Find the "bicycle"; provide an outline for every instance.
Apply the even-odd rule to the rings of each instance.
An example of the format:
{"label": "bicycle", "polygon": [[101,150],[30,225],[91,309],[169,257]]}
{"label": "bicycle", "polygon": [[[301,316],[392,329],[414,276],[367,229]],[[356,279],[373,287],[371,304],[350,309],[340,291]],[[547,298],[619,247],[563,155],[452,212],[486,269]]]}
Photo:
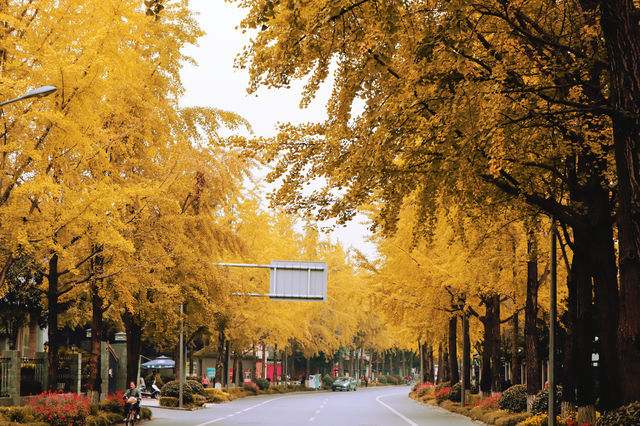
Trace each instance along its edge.
{"label": "bicycle", "polygon": [[124,424],[128,426],[133,426],[135,425],[136,411],[137,410],[133,409],[133,404],[127,404],[127,408],[125,410],[125,420]]}

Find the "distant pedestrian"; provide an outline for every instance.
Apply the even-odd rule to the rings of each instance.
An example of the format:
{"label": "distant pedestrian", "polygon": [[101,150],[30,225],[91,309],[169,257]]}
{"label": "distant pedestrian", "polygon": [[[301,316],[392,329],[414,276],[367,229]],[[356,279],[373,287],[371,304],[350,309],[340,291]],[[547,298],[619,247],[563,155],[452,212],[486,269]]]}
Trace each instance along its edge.
{"label": "distant pedestrian", "polygon": [[369,380],[367,376],[365,374],[364,379],[365,387],[368,387],[368,382]]}
{"label": "distant pedestrian", "polygon": [[201,383],[204,388],[208,388],[210,384],[210,380],[209,379],[206,375],[202,377]]}

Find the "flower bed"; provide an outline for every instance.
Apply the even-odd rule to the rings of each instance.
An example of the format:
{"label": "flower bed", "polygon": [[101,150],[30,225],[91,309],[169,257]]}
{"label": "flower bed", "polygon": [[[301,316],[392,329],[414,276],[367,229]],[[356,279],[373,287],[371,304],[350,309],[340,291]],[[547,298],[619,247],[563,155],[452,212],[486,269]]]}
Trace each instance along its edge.
{"label": "flower bed", "polygon": [[79,425],[83,424],[90,412],[90,403],[87,397],[70,393],[63,393],[59,391],[54,392],[43,392],[31,400],[30,406],[37,414],[37,416],[41,421],[46,422],[53,426],[66,426]]}

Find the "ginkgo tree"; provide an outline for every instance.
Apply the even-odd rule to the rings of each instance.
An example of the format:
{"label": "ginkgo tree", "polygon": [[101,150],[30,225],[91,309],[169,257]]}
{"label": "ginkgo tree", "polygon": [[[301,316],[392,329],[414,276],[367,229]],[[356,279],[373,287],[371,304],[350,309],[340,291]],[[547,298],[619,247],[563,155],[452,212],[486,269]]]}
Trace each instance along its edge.
{"label": "ginkgo tree", "polygon": [[[241,54],[238,65],[249,68],[251,92],[261,86],[286,87],[292,79],[308,77],[302,104],[308,103],[320,85],[331,77],[333,92],[326,122],[283,127],[278,139],[248,146],[276,164],[272,177],[284,181],[274,199],[289,209],[349,220],[360,207],[379,197],[386,202],[375,219],[376,225],[392,229],[405,198],[418,189],[421,195],[415,199],[425,223],[438,207],[433,195],[444,190],[463,199],[492,197],[496,190],[556,218],[562,225],[590,239],[576,238],[590,260],[589,275],[579,280],[578,287],[595,291],[595,309],[599,338],[606,340],[600,349],[601,368],[608,372],[600,383],[602,406],[608,409],[639,397],[639,389],[622,365],[640,366],[640,354],[633,349],[638,332],[635,292],[638,280],[636,272],[637,238],[632,222],[635,165],[629,165],[634,138],[618,136],[628,131],[617,119],[623,98],[631,105],[630,95],[624,98],[619,85],[625,80],[613,58],[624,58],[634,65],[633,50],[621,52],[621,33],[631,29],[612,25],[615,17],[627,23],[635,6],[630,2],[570,2],[516,1],[386,2],[382,8],[377,2],[274,2],[270,0],[238,1],[250,10],[242,26],[256,31],[250,46]],[[619,304],[613,217],[624,237],[620,286],[624,301]],[[327,183],[318,191],[304,193],[307,181]],[[624,379],[624,390],[615,384]]]}

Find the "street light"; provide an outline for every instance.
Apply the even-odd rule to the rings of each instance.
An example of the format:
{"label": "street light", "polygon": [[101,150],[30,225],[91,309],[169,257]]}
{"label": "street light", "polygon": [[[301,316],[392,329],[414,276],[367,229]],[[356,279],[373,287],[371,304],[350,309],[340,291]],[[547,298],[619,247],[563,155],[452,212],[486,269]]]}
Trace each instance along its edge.
{"label": "street light", "polygon": [[23,95],[16,98],[5,101],[0,103],[0,107],[12,103],[26,99],[34,97],[42,97],[47,96],[57,91],[57,88],[53,86],[42,86],[42,87],[32,90]]}

